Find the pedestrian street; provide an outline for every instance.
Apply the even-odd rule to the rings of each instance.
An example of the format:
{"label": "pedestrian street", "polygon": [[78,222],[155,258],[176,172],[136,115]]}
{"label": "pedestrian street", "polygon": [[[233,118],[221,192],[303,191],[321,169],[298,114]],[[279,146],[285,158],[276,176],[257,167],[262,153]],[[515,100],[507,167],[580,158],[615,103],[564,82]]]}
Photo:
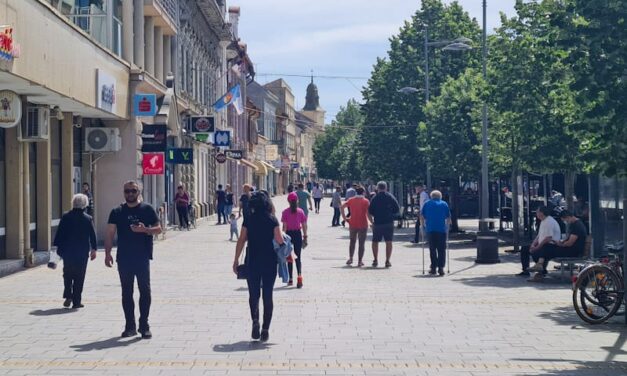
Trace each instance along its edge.
{"label": "pedestrian street", "polygon": [[[345,266],[348,249],[348,228],[330,228],[332,213],[328,198],[323,199],[321,213],[309,215],[309,245],[303,252],[304,288],[287,287],[277,279],[274,296],[274,314],[268,343],[251,342],[247,291],[245,281],[237,280],[231,269],[235,243],[228,240],[229,226],[216,226],[214,218],[199,222],[198,228],[188,232],[168,231],[163,241],[156,242],[151,270],[152,288],[151,326],[153,339],[119,338],[124,326],[118,273],[105,267],[103,251],[88,267],[83,296],[84,308],[76,310],[62,308],[62,267],[52,271],[44,266],[0,278],[0,375],[313,375],[514,375],[593,376],[627,374],[626,331],[622,317],[615,317],[606,325],[590,326],[579,320],[572,307],[570,284],[552,279],[535,285],[513,275],[519,271],[518,257],[501,252],[501,264],[474,265],[475,247],[468,235],[451,237],[450,274],[440,278],[422,274],[422,246],[409,243],[413,228],[397,230],[391,268],[369,268],[372,258],[368,242],[363,268]],[[285,195],[274,199],[278,212],[287,206]]]}

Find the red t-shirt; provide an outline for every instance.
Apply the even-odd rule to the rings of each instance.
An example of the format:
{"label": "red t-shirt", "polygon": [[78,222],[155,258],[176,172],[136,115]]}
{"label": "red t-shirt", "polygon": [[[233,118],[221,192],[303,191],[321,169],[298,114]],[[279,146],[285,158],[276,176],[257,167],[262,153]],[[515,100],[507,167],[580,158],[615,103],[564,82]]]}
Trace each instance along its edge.
{"label": "red t-shirt", "polygon": [[282,213],[281,222],[285,223],[288,231],[297,231],[301,229],[303,224],[307,222],[307,217],[304,212],[301,208],[297,208],[296,213],[292,213],[290,208],[286,208]]}
{"label": "red t-shirt", "polygon": [[369,202],[365,197],[361,196],[356,196],[349,199],[346,204],[350,211],[349,226],[352,229],[363,229],[368,228],[368,220],[367,213],[368,215]]}

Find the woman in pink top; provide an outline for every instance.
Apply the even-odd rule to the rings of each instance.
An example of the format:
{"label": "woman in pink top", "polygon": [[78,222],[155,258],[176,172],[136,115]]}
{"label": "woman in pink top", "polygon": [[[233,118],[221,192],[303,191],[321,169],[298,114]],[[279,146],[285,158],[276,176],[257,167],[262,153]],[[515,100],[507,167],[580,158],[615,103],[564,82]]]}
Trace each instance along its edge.
{"label": "woman in pink top", "polygon": [[[307,245],[307,217],[302,209],[298,208],[298,197],[295,192],[291,192],[288,196],[289,207],[282,212],[281,222],[283,223],[283,231],[291,237],[292,242],[296,256],[296,266],[298,275],[297,280],[297,288],[302,288],[303,284],[301,258],[301,252],[303,247]],[[288,286],[293,285],[293,262],[288,259],[289,269],[289,277]]]}

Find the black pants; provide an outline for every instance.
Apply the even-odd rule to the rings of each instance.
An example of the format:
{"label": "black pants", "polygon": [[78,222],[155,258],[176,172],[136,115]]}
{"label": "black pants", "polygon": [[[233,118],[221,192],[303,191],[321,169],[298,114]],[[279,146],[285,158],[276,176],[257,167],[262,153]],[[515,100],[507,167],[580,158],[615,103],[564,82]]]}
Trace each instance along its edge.
{"label": "black pants", "polygon": [[340,224],[341,213],[340,212],[340,208],[335,208],[334,206],[334,214],[332,222],[332,226],[339,226]]}
{"label": "black pants", "polygon": [[139,310],[140,314],[139,323],[139,329],[149,329],[148,320],[151,302],[150,273],[150,262],[147,258],[143,260],[118,260],[118,269],[122,291],[122,304],[126,322],[126,329],[135,329],[135,306],[133,297],[134,283],[136,277],[137,283],[140,295],[139,302]]}
{"label": "black pants", "polygon": [[176,207],[179,219],[179,226],[182,227],[189,228],[189,224],[188,209],[187,207]]}
{"label": "black pants", "polygon": [[320,205],[322,198],[314,198],[315,211],[318,212],[319,212],[320,208]]}
{"label": "black pants", "polygon": [[[287,231],[287,233],[291,238],[295,254],[296,254],[297,258],[295,261],[296,265],[297,273],[300,276],[302,273],[302,264],[301,260],[302,246],[303,241],[302,234],[300,230],[296,231]],[[288,268],[290,279],[292,281],[293,271],[293,263],[288,263],[289,268]]]}
{"label": "black pants", "polygon": [[[543,273],[546,274],[547,272],[547,266],[549,261],[554,258],[567,257],[578,257],[582,254],[573,247],[560,247],[554,244],[545,244],[542,248],[531,254],[534,262],[538,262],[540,258],[544,258],[543,269]],[[527,262],[528,264],[528,257]]]}
{"label": "black pants", "polygon": [[87,258],[78,260],[64,259],[63,275],[64,283],[63,299],[71,299],[74,305],[76,306],[81,304],[81,297],[83,289],[87,265]]}
{"label": "black pants", "polygon": [[529,268],[530,264],[529,258],[530,256],[530,246],[522,246],[521,248],[520,259],[522,270],[525,271]]}
{"label": "black pants", "polygon": [[434,232],[427,233],[429,244],[431,264],[430,266],[431,270],[435,270],[437,266],[437,268],[444,268],[446,261],[446,233]]}
{"label": "black pants", "polygon": [[259,322],[259,302],[261,295],[263,298],[263,329],[269,329],[272,318],[273,308],[273,289],[277,274],[277,263],[272,265],[267,265],[262,267],[250,265],[247,281],[249,293],[249,303],[251,318],[254,324]]}
{"label": "black pants", "polygon": [[414,241],[415,243],[419,243],[420,241],[420,227],[421,225],[419,220],[417,218],[415,225],[415,236]]}

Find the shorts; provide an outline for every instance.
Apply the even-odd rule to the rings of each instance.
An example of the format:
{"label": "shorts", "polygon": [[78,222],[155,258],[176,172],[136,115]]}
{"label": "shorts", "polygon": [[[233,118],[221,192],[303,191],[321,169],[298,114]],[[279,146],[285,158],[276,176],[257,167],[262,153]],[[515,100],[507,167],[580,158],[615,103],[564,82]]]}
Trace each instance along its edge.
{"label": "shorts", "polygon": [[372,242],[379,242],[383,240],[393,242],[394,226],[393,222],[388,224],[377,224],[373,225],[373,231]]}

